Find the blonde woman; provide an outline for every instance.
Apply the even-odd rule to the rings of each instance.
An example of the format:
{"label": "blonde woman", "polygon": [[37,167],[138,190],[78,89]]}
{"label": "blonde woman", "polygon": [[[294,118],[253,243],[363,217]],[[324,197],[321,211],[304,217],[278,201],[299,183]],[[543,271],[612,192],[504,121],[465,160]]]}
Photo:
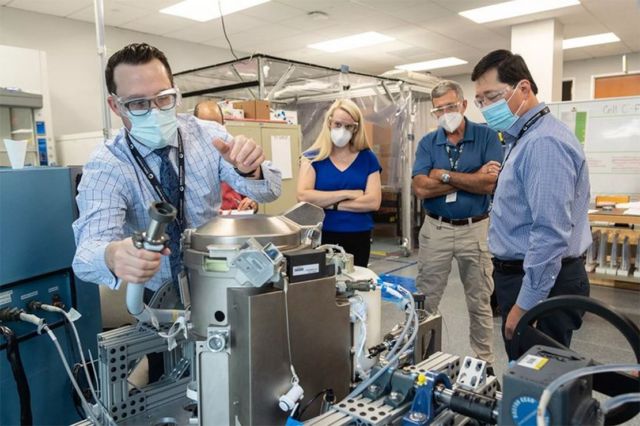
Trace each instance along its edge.
{"label": "blonde woman", "polygon": [[337,244],[353,255],[356,265],[366,267],[369,259],[373,221],[372,212],[380,209],[381,199],[381,167],[366,138],[362,124],[362,114],[357,105],[350,100],[342,99],[334,102],[325,116],[324,125],[314,144],[303,154],[298,183],[297,194],[298,200],[312,203],[325,209],[325,216],[322,233],[322,244]]}

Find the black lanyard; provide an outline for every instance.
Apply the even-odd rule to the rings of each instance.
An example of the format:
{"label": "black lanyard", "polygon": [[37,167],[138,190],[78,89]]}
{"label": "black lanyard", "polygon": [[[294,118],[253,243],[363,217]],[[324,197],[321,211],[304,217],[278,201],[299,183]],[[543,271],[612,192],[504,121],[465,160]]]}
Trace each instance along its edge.
{"label": "black lanyard", "polygon": [[[450,166],[450,170],[452,171],[456,171],[463,150],[463,146],[462,141],[461,141],[459,146],[455,148],[450,147],[449,145],[445,145],[445,149],[446,149],[449,160]],[[455,161],[454,161],[452,156],[451,153],[454,149],[457,153],[457,155]]]}
{"label": "black lanyard", "polygon": [[546,107],[539,111],[533,116],[525,123],[520,131],[517,136],[516,139],[509,150],[501,166],[500,171],[503,169],[511,153],[514,149],[522,137],[529,129],[534,124],[542,117],[550,112],[550,108]]}
{"label": "black lanyard", "polygon": [[[163,189],[157,178],[135,146],[131,141],[129,133],[126,132],[127,143],[137,163],[144,173],[157,194],[163,201],[172,204]],[[180,226],[184,227],[184,202],[185,182],[184,149],[180,131],[178,128],[178,164],[179,188],[180,194],[177,219]]]}

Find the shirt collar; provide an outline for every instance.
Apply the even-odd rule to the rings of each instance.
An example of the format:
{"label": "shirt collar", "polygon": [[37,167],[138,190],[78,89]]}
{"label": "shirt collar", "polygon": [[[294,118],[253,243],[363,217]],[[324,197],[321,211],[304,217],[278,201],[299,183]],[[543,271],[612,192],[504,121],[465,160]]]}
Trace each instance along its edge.
{"label": "shirt collar", "polygon": [[514,138],[516,138],[524,126],[530,118],[540,111],[546,107],[546,105],[544,102],[540,102],[540,103],[532,108],[523,115],[519,117],[517,121],[508,129],[503,132]]}
{"label": "shirt collar", "polygon": [[[463,137],[460,142],[473,142],[474,140],[470,123],[466,117],[464,117],[465,129]],[[438,127],[437,131],[436,140],[436,145],[445,145],[448,141],[445,130],[441,127]]]}

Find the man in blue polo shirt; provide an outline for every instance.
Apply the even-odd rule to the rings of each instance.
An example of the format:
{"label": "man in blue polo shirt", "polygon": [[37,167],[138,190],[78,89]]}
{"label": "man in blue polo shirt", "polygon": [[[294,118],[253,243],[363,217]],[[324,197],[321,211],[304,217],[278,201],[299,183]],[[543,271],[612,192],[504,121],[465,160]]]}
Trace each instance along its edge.
{"label": "man in blue polo shirt", "polygon": [[433,108],[431,112],[438,120],[439,128],[423,137],[418,146],[413,171],[413,191],[422,200],[426,215],[419,237],[419,270],[416,282],[417,286],[426,296],[425,308],[431,313],[436,312],[447,284],[453,257],[457,261],[470,317],[470,344],[477,357],[490,363],[494,363],[493,342],[493,324],[490,298],[493,291],[492,264],[487,245],[488,217],[490,206],[490,195],[494,189],[502,158],[502,149],[496,133],[487,127],[471,122],[463,117],[468,103],[464,98],[461,86],[454,81],[441,81],[431,92]]}

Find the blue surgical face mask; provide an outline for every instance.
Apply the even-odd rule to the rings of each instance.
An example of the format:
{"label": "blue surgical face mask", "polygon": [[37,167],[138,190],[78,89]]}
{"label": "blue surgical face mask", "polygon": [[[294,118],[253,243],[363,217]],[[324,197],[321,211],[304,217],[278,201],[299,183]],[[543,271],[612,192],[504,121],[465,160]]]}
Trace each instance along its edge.
{"label": "blue surgical face mask", "polygon": [[168,110],[160,110],[157,108],[152,108],[150,112],[143,116],[136,116],[129,114],[127,116],[131,123],[132,127],[129,132],[138,141],[153,150],[163,148],[167,146],[175,136],[178,126],[175,108]]}
{"label": "blue surgical face mask", "polygon": [[[490,128],[496,131],[504,131],[509,129],[518,120],[519,116],[511,112],[508,103],[516,92],[518,85],[516,85],[513,93],[508,100],[502,99],[494,103],[484,107],[480,110]],[[523,102],[515,113],[519,111],[524,101]]]}

